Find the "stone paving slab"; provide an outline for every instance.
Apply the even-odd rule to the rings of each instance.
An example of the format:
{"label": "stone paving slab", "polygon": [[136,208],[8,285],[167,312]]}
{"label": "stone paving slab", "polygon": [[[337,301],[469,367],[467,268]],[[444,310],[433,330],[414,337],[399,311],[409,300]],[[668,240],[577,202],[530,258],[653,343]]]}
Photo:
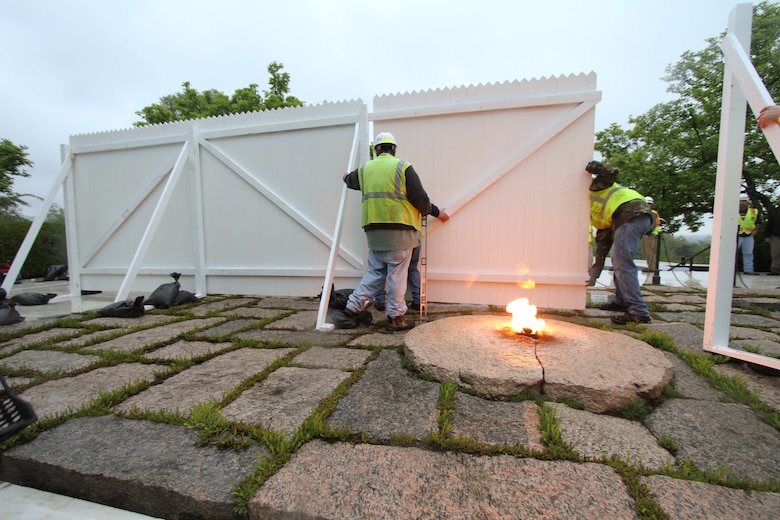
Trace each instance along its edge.
{"label": "stone paving slab", "polygon": [[105,317],[95,318],[82,323],[89,325],[97,325],[114,328],[129,328],[155,326],[170,322],[178,319],[177,316],[148,314],[143,314],[145,315],[135,318]]}
{"label": "stone paving slab", "polygon": [[663,306],[664,311],[669,312],[697,311],[700,308],[694,305],[680,304],[667,304]]}
{"label": "stone paving slab", "polygon": [[0,345],[0,354],[8,353],[23,347],[29,347],[48,342],[54,338],[62,336],[74,336],[80,334],[83,330],[76,328],[54,328],[43,331],[25,335],[25,336],[8,341]]}
{"label": "stone paving slab", "polygon": [[330,426],[337,429],[343,428],[354,433],[364,432],[375,439],[390,440],[393,435],[410,435],[420,439],[438,429],[436,414],[440,385],[418,379],[402,368],[399,354],[393,351],[383,350],[377,359],[370,363],[360,380],[351,386],[346,396],[339,401],[333,414],[327,419]]}
{"label": "stone paving slab", "polygon": [[238,398],[223,409],[221,414],[228,420],[250,424],[259,424],[264,427],[290,434],[297,430],[318,406],[321,401],[332,393],[341,382],[348,378],[350,374],[340,370],[323,368],[319,369],[288,367],[280,367],[266,378],[241,394]]}
{"label": "stone paving slab", "polygon": [[676,348],[680,350],[695,351],[703,351],[703,330],[697,326],[687,323],[659,323],[655,322],[647,325],[647,330],[661,333],[671,337],[674,341]]}
{"label": "stone paving slab", "polygon": [[344,520],[374,518],[456,519],[489,518],[542,518],[575,520],[608,519],[636,519],[635,506],[617,472],[604,465],[520,459],[508,456],[482,457],[459,453],[441,453],[412,448],[312,441],[303,446],[284,467],[268,480],[249,504],[250,519],[277,518],[338,518]]}
{"label": "stone paving slab", "polygon": [[317,311],[319,308],[319,300],[305,300],[293,298],[266,297],[256,304],[257,306],[263,308],[272,308],[281,309]]}
{"label": "stone paving slab", "polygon": [[25,390],[20,396],[31,403],[38,417],[42,418],[79,409],[98,398],[101,392],[112,392],[120,389],[125,385],[141,380],[151,382],[155,379],[155,371],[166,370],[166,367],[136,363],[126,363],[120,365],[98,368],[83,374],[49,381]]}
{"label": "stone paving slab", "polygon": [[146,360],[153,360],[170,361],[180,359],[193,359],[209,355],[232,347],[232,343],[228,342],[216,343],[204,341],[192,341],[180,340],[173,344],[160,348],[148,353],[142,357]]}
{"label": "stone paving slab", "polygon": [[275,321],[267,325],[266,329],[296,330],[300,331],[309,330],[314,330],[317,322],[317,311],[299,311],[299,312]]}
{"label": "stone paving slab", "polygon": [[77,337],[66,341],[62,341],[57,343],[53,346],[59,349],[66,349],[72,347],[84,347],[92,343],[98,343],[102,341],[105,341],[116,336],[118,331],[114,329],[109,330],[104,330],[86,334]]}
{"label": "stone paving slab", "polygon": [[190,429],[164,424],[104,416],[72,419],[58,427],[43,433],[30,443],[12,449],[2,455],[0,467],[0,478],[29,486],[158,517],[177,518],[239,518],[233,511],[234,503],[231,492],[236,482],[249,475],[261,458],[269,456],[267,449],[256,446],[238,451],[210,446],[198,447],[196,434]]}
{"label": "stone paving slab", "polygon": [[240,307],[220,312],[221,316],[235,316],[243,318],[250,318],[258,320],[274,318],[280,314],[280,312],[285,312],[275,309],[269,308],[247,307]]}
{"label": "stone paving slab", "polygon": [[705,320],[705,313],[703,312],[686,311],[688,312],[656,312],[652,314],[659,319],[668,322],[674,321],[677,322],[682,322],[696,325],[697,324],[703,325]]}
{"label": "stone paving slab", "polygon": [[639,478],[651,491],[662,508],[672,520],[703,519],[730,519],[777,520],[780,509],[780,493],[771,493],[730,489],[699,482],[679,480],[664,476],[649,476]]}
{"label": "stone paving slab", "polygon": [[266,343],[296,346],[303,345],[334,346],[341,346],[345,341],[344,335],[338,334],[307,331],[264,330],[253,330],[237,333],[233,339],[246,339]]}
{"label": "stone paving slab", "polygon": [[640,423],[616,417],[595,414],[580,410],[576,410],[562,404],[550,403],[555,409],[563,435],[563,440],[571,445],[581,456],[596,460],[603,458],[618,457],[634,465],[652,469],[660,469],[666,464],[674,464],[676,458],[659,445],[657,439]]}
{"label": "stone paving slab", "polygon": [[759,340],[776,341],[780,339],[780,337],[775,333],[761,330],[753,328],[736,326],[732,325],[729,330],[729,336],[730,340],[744,339],[747,340]]}
{"label": "stone paving slab", "polygon": [[258,325],[257,321],[253,319],[237,319],[222,323],[214,327],[209,328],[199,332],[198,335],[207,338],[219,338],[231,335],[236,332],[254,327]]}
{"label": "stone paving slab", "polygon": [[686,363],[674,354],[665,351],[665,356],[671,361],[674,367],[674,377],[672,382],[674,389],[688,399],[694,399],[725,402],[733,400],[724,393],[718,390],[701,377]]}
{"label": "stone paving slab", "polygon": [[780,357],[780,342],[769,339],[745,339],[741,340],[737,340],[730,342],[735,346],[744,350],[746,346],[759,350],[762,354],[774,357]]}
{"label": "stone paving slab", "polygon": [[291,362],[309,367],[328,368],[332,368],[344,370],[353,370],[362,366],[371,354],[368,350],[346,348],[332,347],[328,348],[315,346],[310,348],[294,357]]}
{"label": "stone paving slab", "polygon": [[29,350],[19,352],[8,357],[0,359],[0,369],[7,368],[19,370],[25,368],[37,371],[45,374],[50,373],[68,373],[88,366],[93,363],[102,359],[98,356],[90,355],[84,355],[48,350]]}
{"label": "stone paving slab", "polygon": [[489,401],[464,394],[458,394],[456,398],[452,437],[463,437],[490,445],[521,446],[529,450],[540,452],[544,450],[540,430],[539,410],[537,405],[531,401],[513,402]]}
{"label": "stone paving slab", "polygon": [[245,379],[261,372],[274,361],[290,353],[293,349],[264,349],[242,348],[218,356],[175,375],[158,385],[153,386],[118,405],[116,410],[129,412],[134,409],[147,410],[155,412],[165,410],[188,415],[191,408],[196,404],[222,400],[225,392],[230,391]]}
{"label": "stone paving slab", "polygon": [[255,303],[258,300],[255,298],[230,298],[222,300],[209,302],[190,308],[187,312],[196,316],[204,316],[209,313],[218,312],[245,306]]}
{"label": "stone paving slab", "polygon": [[84,348],[88,351],[102,351],[109,350],[114,351],[129,352],[145,348],[153,344],[168,341],[184,333],[198,329],[208,327],[225,320],[222,318],[210,318],[206,319],[201,319],[187,320],[143,330],[125,335],[118,338]]}
{"label": "stone paving slab", "polygon": [[349,346],[376,346],[380,347],[403,346],[404,342],[405,333],[395,333],[391,334],[383,333],[373,333],[359,336],[347,344]]}
{"label": "stone paving slab", "polygon": [[732,313],[731,318],[731,324],[735,326],[763,327],[765,328],[780,327],[780,321],[770,318],[754,314],[738,313]]}
{"label": "stone paving slab", "polygon": [[761,400],[780,411],[780,378],[775,376],[769,376],[754,371],[748,367],[743,363],[729,363],[722,365],[715,365],[714,370],[723,375],[743,379],[748,387],[759,395]]}
{"label": "stone paving slab", "polygon": [[676,399],[665,402],[646,419],[645,424],[658,439],[665,434],[680,445],[676,455],[679,460],[689,458],[700,470],[713,469],[722,466],[728,466],[736,477],[747,476],[757,481],[776,482],[780,473],[780,436],[775,428],[758,418],[750,408],[742,404]]}

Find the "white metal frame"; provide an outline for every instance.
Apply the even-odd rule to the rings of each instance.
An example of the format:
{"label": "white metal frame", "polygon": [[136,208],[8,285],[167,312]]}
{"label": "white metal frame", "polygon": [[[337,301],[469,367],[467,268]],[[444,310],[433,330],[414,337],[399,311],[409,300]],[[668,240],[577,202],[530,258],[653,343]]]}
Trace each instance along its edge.
{"label": "white metal frame", "polygon": [[[703,350],[780,370],[780,360],[762,355],[735,349],[728,346],[732,303],[736,248],[738,201],[740,190],[744,148],[745,116],[748,101],[753,112],[757,115],[763,107],[775,104],[749,59],[752,22],[752,4],[739,4],[731,11],[727,34],[721,44],[725,59],[723,94],[713,227],[712,259],[705,317]],[[764,132],[776,157],[780,159],[780,125],[770,125]]]}

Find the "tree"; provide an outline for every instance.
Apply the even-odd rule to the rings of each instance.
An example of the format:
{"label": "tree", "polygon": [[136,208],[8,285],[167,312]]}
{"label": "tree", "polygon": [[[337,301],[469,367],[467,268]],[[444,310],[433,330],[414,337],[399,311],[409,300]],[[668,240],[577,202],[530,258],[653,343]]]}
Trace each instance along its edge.
{"label": "tree", "polygon": [[[624,129],[614,123],[596,135],[596,148],[608,162],[621,168],[619,182],[654,198],[655,204],[663,219],[662,229],[667,233],[677,232],[683,224],[696,232],[703,224],[703,216],[713,211],[719,134],[724,61],[720,46],[721,37],[707,39],[708,45],[704,50],[685,52],[678,63],[668,66],[663,80],[669,83],[668,91],[678,95],[678,99],[656,105],[645,114],[629,119],[630,129]],[[750,58],[773,98],[778,99],[780,86],[780,5],[765,1],[754,6]],[[764,136],[754,123],[755,119],[748,113],[743,171],[743,186],[751,198],[768,208],[780,184],[777,163]]]}
{"label": "tree", "polygon": [[213,88],[199,93],[189,82],[182,83],[183,91],[160,98],[160,102],[146,107],[135,113],[144,120],[135,122],[134,126],[142,126],[184,120],[288,107],[303,106],[304,103],[295,97],[287,95],[289,91],[290,74],[281,72],[284,64],[273,62],[268,66],[270,90],[263,93],[265,97],[259,93],[257,84],[251,84],[245,88],[237,89],[231,97]]}
{"label": "tree", "polygon": [[27,157],[27,147],[22,145],[16,145],[4,137],[0,142],[0,219],[11,219],[18,220],[22,218],[18,211],[20,206],[30,206],[23,198],[27,195],[17,193],[13,191],[14,177],[30,177],[29,173],[22,168],[34,165]]}

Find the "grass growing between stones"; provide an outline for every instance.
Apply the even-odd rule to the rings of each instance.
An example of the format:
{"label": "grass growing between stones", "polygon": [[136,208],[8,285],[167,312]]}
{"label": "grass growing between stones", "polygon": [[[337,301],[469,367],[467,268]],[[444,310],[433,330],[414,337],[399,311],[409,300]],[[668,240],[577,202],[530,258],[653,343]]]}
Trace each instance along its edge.
{"label": "grass growing between stones", "polygon": [[545,402],[538,406],[540,422],[540,430],[542,441],[546,447],[548,452],[548,456],[552,459],[557,459],[579,461],[580,457],[571,444],[565,442],[558,418],[554,407],[550,406]]}
{"label": "grass growing between stones", "polygon": [[636,511],[640,518],[644,520],[666,520],[671,518],[655,500],[651,491],[648,487],[641,482],[640,475],[634,466],[617,457],[613,457],[606,461],[606,464],[614,469],[619,474],[625,485],[628,493],[633,499],[635,503]]}

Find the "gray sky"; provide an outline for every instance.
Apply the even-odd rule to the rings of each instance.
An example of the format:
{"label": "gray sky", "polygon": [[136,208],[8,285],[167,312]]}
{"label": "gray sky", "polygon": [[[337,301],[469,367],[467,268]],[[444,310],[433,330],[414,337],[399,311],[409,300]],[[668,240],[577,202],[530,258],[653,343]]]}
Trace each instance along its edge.
{"label": "gray sky", "polygon": [[[676,63],[684,52],[705,49],[707,38],[720,36],[737,1],[729,0],[394,0],[389,2],[349,0],[210,0],[5,0],[0,8],[0,37],[2,41],[0,88],[0,137],[28,147],[31,179],[17,179],[14,191],[46,197],[60,169],[60,144],[67,144],[69,136],[128,128],[139,119],[134,112],[180,90],[186,80],[197,90],[217,89],[228,95],[255,82],[262,91],[268,88],[267,64],[277,60],[291,76],[291,94],[309,104],[361,99],[370,105],[374,95],[388,94],[583,73],[595,72],[603,100],[596,106],[596,131],[614,122],[626,127],[629,116],[642,114],[656,104],[672,99],[661,79],[668,65]],[[33,217],[41,206],[36,199],[26,199],[32,204],[22,212]]]}

